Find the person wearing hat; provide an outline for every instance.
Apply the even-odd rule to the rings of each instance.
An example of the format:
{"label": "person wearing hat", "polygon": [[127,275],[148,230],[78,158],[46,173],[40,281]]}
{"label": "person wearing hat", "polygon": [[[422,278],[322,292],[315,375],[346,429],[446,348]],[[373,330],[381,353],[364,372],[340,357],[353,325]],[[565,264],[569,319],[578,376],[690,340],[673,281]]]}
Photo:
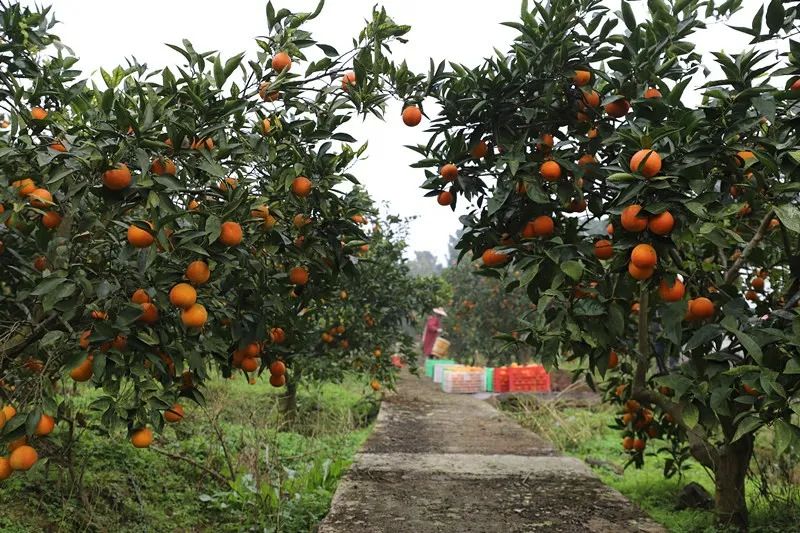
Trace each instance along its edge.
{"label": "person wearing hat", "polygon": [[433,308],[433,314],[428,317],[426,323],[422,338],[423,352],[425,357],[431,358],[434,345],[435,342],[442,330],[441,325],[441,317],[445,317],[448,315],[442,307]]}

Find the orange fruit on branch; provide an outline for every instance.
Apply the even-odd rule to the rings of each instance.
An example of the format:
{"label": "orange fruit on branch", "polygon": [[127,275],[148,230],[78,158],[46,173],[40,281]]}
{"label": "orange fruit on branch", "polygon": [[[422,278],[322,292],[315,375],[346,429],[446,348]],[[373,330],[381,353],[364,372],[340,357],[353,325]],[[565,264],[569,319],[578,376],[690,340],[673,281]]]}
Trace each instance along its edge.
{"label": "orange fruit on branch", "polygon": [[554,161],[550,160],[544,162],[540,167],[539,171],[542,177],[546,181],[557,181],[561,178],[562,172],[560,165]]}
{"label": "orange fruit on branch", "polygon": [[574,74],[572,79],[575,86],[579,87],[587,85],[591,80],[591,72],[586,70],[575,70]]}
{"label": "orange fruit on branch", "polygon": [[598,259],[605,260],[610,259],[613,255],[613,249],[611,241],[605,239],[601,239],[594,243],[594,254]]}
{"label": "orange fruit on branch", "polygon": [[453,194],[448,191],[441,191],[437,196],[437,201],[439,205],[444,206],[448,206],[452,204],[453,198]]}
{"label": "orange fruit on branch", "polygon": [[121,163],[116,165],[112,168],[105,171],[102,176],[103,185],[108,189],[116,191],[124,189],[131,185],[132,179],[131,173],[127,165]]}
{"label": "orange fruit on branch", "polygon": [[648,228],[651,233],[662,236],[668,235],[672,230],[674,226],[674,219],[669,211],[665,211],[651,217],[648,222]]}
{"label": "orange fruit on branch", "polygon": [[189,283],[178,283],[169,291],[169,299],[171,304],[183,309],[190,307],[196,303],[197,295],[196,291]]}
{"label": "orange fruit on branch", "polygon": [[152,444],[153,440],[153,433],[151,429],[146,427],[144,427],[136,430],[132,433],[131,438],[131,442],[135,448],[147,448]]}
{"label": "orange fruit on branch", "polygon": [[411,105],[404,108],[402,112],[402,118],[403,122],[406,126],[413,127],[417,126],[421,122],[422,118],[422,113],[418,106]]}
{"label": "orange fruit on branch", "polygon": [[440,174],[445,181],[451,182],[456,180],[458,176],[458,167],[451,163],[450,163],[443,166],[440,170]]}
{"label": "orange fruit on branch", "polygon": [[221,226],[221,230],[219,238],[219,242],[225,246],[232,247],[237,246],[241,243],[243,236],[242,228],[238,222],[226,221]]}
{"label": "orange fruit on branch", "polygon": [[207,311],[203,305],[195,303],[191,307],[181,310],[181,322],[188,328],[199,328],[205,325],[208,318]]}
{"label": "orange fruit on branch", "polygon": [[28,445],[22,445],[12,451],[9,457],[9,465],[13,471],[28,471],[38,460],[38,454],[35,449]]}
{"label": "orange fruit on branch", "polygon": [[294,194],[299,197],[304,198],[308,196],[311,192],[312,188],[312,184],[311,180],[304,176],[297,176],[293,181],[291,185],[291,189]]}
{"label": "orange fruit on branch", "polygon": [[660,282],[658,292],[660,298],[666,302],[674,302],[679,301],[685,296],[685,286],[682,281],[676,278],[670,286],[663,278]]}
{"label": "orange fruit on branch", "polygon": [[650,244],[640,244],[635,246],[631,254],[631,262],[637,267],[641,269],[646,269],[655,267],[657,263],[657,255],[655,250]]}
{"label": "orange fruit on branch", "polygon": [[628,265],[628,271],[631,276],[635,279],[639,281],[643,281],[648,279],[652,276],[654,272],[654,268],[640,268],[636,266],[632,261]]}
{"label": "orange fruit on branch", "polygon": [[280,51],[273,56],[271,64],[273,69],[277,72],[289,71],[292,64],[292,60],[288,53],[284,51]]}
{"label": "orange fruit on branch", "polygon": [[621,214],[621,223],[624,229],[627,231],[636,233],[644,231],[647,227],[648,223],[648,219],[644,216],[640,216],[640,213],[642,206],[636,204],[632,204],[624,209]]}
{"label": "orange fruit on branch", "polygon": [[662,161],[660,155],[652,149],[643,149],[635,153],[630,160],[630,165],[631,171],[640,173],[643,176],[650,179],[659,173],[662,167]]}
{"label": "orange fruit on branch", "polygon": [[181,421],[185,415],[183,407],[179,404],[175,402],[169,409],[164,412],[164,420],[170,423],[175,423]]}
{"label": "orange fruit on branch", "polygon": [[[155,238],[151,233],[133,224],[128,227],[127,234],[127,240],[134,248],[146,248],[153,244]],[[153,227],[152,224],[148,222],[148,224],[152,231]]]}
{"label": "orange fruit on branch", "polygon": [[610,116],[614,118],[621,118],[625,116],[630,110],[630,103],[625,99],[619,99],[605,105],[605,112]]}
{"label": "orange fruit on branch", "polygon": [[301,266],[294,266],[289,272],[289,281],[294,285],[306,285],[309,280],[309,272],[305,267]]}
{"label": "orange fruit on branch", "polygon": [[194,285],[201,285],[206,283],[210,277],[210,272],[207,262],[200,260],[195,260],[188,265],[185,274],[187,279]]}

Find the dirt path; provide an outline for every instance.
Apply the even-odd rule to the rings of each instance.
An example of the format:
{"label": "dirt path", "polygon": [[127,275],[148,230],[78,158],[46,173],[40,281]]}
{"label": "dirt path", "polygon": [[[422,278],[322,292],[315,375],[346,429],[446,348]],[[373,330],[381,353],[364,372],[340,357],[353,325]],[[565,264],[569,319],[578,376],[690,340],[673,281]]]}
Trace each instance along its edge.
{"label": "dirt path", "polygon": [[319,533],[418,533],[615,532],[664,532],[663,528],[649,520],[641,511],[616,491],[602,484],[584,463],[574,458],[559,456],[549,443],[521,427],[485,402],[468,396],[444,394],[428,379],[405,374],[398,383],[398,393],[386,395],[375,429],[337,489],[330,513],[319,527]]}

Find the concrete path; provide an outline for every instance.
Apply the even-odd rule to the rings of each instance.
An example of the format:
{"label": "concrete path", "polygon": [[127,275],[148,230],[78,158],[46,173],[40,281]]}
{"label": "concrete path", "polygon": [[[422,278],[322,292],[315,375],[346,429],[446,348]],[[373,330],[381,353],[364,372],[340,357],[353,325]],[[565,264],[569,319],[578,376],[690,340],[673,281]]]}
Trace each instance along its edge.
{"label": "concrete path", "polygon": [[517,424],[485,402],[468,396],[444,394],[428,379],[404,374],[399,381],[397,394],[388,394],[382,405],[374,431],[342,480],[333,499],[331,511],[319,527],[319,533],[401,533],[634,532],[662,533],[664,529],[651,521],[620,493],[604,485],[583,462],[574,458],[559,456],[550,444]]}

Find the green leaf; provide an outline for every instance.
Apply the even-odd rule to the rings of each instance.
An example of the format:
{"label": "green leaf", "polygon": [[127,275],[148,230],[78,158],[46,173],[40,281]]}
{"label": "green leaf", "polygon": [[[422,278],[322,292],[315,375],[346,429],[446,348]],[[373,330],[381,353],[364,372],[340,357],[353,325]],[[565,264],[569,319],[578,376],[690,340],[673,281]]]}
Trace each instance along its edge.
{"label": "green leaf", "polygon": [[584,265],[579,261],[570,260],[565,262],[561,264],[561,270],[568,276],[572,279],[577,281],[581,279],[584,268]]}
{"label": "green leaf", "polygon": [[800,210],[792,204],[786,204],[782,205],[777,205],[773,207],[782,224],[791,231],[796,233],[800,233]]}
{"label": "green leaf", "polygon": [[214,215],[209,215],[206,221],[205,226],[205,231],[208,237],[209,241],[213,243],[217,240],[220,235],[221,231],[221,222],[220,218]]}
{"label": "green leaf", "polygon": [[771,1],[767,9],[766,18],[768,28],[773,34],[778,32],[782,27],[785,16],[785,10],[783,4],[784,0],[771,0]]}
{"label": "green leaf", "polygon": [[696,406],[691,403],[687,403],[683,408],[682,413],[682,419],[689,429],[694,428],[697,424],[699,420],[699,412]]}
{"label": "green leaf", "polygon": [[740,420],[731,442],[735,442],[737,441],[746,435],[752,433],[762,426],[763,422],[761,419],[754,416],[748,415]]}
{"label": "green leaf", "polygon": [[707,343],[721,335],[722,331],[718,324],[707,324],[696,331],[686,345],[686,350],[689,351]]}
{"label": "green leaf", "polygon": [[621,14],[624,22],[628,29],[631,31],[635,30],[636,26],[637,26],[635,17],[632,9],[630,5],[627,1],[623,1],[621,5]]}
{"label": "green leaf", "polygon": [[800,440],[800,428],[797,427],[782,419],[778,419],[774,424],[775,434],[774,442],[775,452],[778,455],[783,454],[790,445]]}

